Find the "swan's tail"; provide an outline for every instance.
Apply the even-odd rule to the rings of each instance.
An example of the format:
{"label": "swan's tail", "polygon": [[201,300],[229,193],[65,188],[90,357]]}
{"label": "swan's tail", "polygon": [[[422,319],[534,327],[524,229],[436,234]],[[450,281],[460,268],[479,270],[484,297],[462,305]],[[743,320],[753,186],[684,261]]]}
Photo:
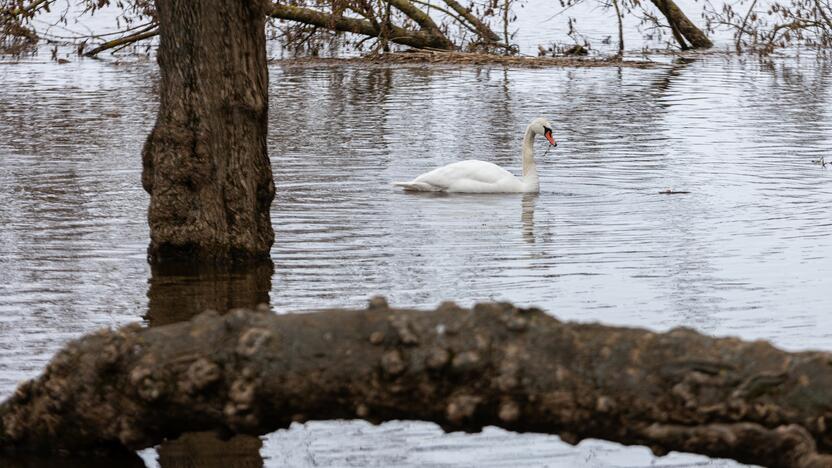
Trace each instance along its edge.
{"label": "swan's tail", "polygon": [[432,192],[441,191],[441,188],[431,184],[424,182],[412,181],[407,182],[393,182],[393,186],[402,187],[406,191]]}

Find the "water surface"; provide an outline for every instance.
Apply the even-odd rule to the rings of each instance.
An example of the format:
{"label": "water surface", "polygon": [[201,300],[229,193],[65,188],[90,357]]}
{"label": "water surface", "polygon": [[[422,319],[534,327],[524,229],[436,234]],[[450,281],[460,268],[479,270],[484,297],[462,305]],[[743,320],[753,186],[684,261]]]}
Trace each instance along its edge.
{"label": "water surface", "polygon": [[[140,187],[140,148],[155,118],[158,73],[153,62],[118,64],[84,59],[60,66],[38,55],[16,64],[0,63],[0,367],[0,398],[10,395],[19,380],[34,377],[63,342],[97,328],[141,321],[154,326],[182,319],[205,307],[223,308],[268,301],[277,313],[332,307],[361,307],[372,294],[386,294],[393,305],[431,307],[449,298],[467,305],[483,300],[507,300],[543,308],[561,318],[666,329],[683,324],[711,334],[767,339],[787,349],[829,348],[832,325],[832,171],[812,163],[832,148],[830,66],[810,60],[782,60],[771,63],[714,57],[659,66],[654,69],[525,69],[379,66],[272,67],[269,147],[278,191],[272,213],[277,239],[270,264],[246,271],[151,270],[145,262],[147,196]],[[511,434],[492,428],[479,435],[443,434],[434,424],[390,423],[376,427],[362,422],[319,422],[269,435],[244,464],[319,466],[643,466],[738,466],[680,453],[656,460],[646,449],[588,440],[573,448],[552,436]],[[439,165],[467,158],[486,159],[519,173],[520,138],[527,122],[540,115],[555,121],[559,147],[546,153],[543,141],[536,146],[541,182],[540,195],[410,196],[391,188],[390,181],[407,179]],[[142,453],[148,464],[172,465],[194,445]],[[690,194],[659,195],[666,187]]]}

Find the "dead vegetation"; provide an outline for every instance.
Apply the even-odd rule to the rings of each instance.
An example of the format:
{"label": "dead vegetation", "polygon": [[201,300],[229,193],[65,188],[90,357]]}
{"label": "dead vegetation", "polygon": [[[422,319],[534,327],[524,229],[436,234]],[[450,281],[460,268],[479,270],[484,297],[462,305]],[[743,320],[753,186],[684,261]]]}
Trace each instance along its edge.
{"label": "dead vegetation", "polygon": [[651,68],[656,66],[656,62],[631,60],[622,60],[616,57],[608,58],[591,58],[564,56],[560,57],[535,57],[516,55],[507,56],[484,53],[478,53],[445,51],[416,50],[404,52],[365,55],[361,57],[337,58],[308,57],[276,60],[272,62],[285,66],[335,66],[350,64],[410,65],[414,66],[427,65],[490,65],[520,68],[573,67],[613,67],[636,68]]}
{"label": "dead vegetation", "polygon": [[[517,31],[514,26],[516,2],[512,0],[439,0],[432,2],[420,0],[281,0],[265,3],[264,14],[269,19],[268,34],[270,39],[279,41],[284,51],[293,56],[308,56],[331,55],[342,50],[374,55],[407,47],[425,50],[439,50],[511,56],[518,53],[520,47],[512,41]],[[113,6],[122,9],[116,20],[119,31],[102,35],[78,33],[70,36],[57,36],[43,31],[41,40],[72,43],[80,55],[95,56],[102,53],[119,51],[157,36],[159,31],[155,3],[150,0],[81,0],[81,15],[93,15],[104,7]],[[614,4],[619,17],[643,9],[657,27],[671,30],[681,49],[710,47],[711,43],[705,34],[687,18],[672,0],[653,0],[643,3],[623,0]],[[0,0],[0,35],[4,41],[15,45],[36,43],[38,39],[33,23],[39,16],[52,10],[62,10],[68,0]],[[73,21],[66,8],[56,23],[64,31]],[[623,32],[619,21],[619,56],[623,55]],[[563,46],[588,49],[588,44],[575,43]],[[565,11],[578,0],[561,1]],[[604,0],[598,0],[603,8],[613,8]],[[663,20],[646,11],[656,9]],[[570,32],[575,22],[570,18],[568,23]],[[563,29],[563,25],[553,23],[552,27]]]}

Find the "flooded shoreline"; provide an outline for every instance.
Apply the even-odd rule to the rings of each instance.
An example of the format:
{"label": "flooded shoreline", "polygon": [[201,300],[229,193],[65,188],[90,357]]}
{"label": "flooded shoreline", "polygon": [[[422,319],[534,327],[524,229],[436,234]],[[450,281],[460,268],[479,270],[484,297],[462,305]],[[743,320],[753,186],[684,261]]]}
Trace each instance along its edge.
{"label": "flooded shoreline", "polygon": [[[431,307],[449,298],[467,305],[482,300],[507,300],[540,307],[562,319],[640,326],[661,330],[685,325],[710,334],[769,340],[786,349],[828,349],[832,321],[827,315],[832,274],[831,171],[811,162],[828,153],[832,140],[830,65],[824,62],[784,59],[767,64],[738,58],[711,57],[649,69],[347,66],[307,67],[271,65],[269,149],[278,192],[271,214],[277,237],[272,253],[273,270],[211,274],[151,271],[145,260],[147,197],[140,185],[140,149],[155,117],[157,69],[152,61],[121,65],[88,59],[58,66],[43,55],[0,68],[0,134],[0,199],[0,394],[9,395],[18,381],[36,376],[62,343],[100,327],[181,319],[176,313],[267,298],[275,312],[363,306],[371,295],[384,293],[395,306]],[[265,464],[447,466],[515,460],[520,466],[540,466],[558,459],[566,467],[665,464],[723,466],[739,465],[678,454],[657,460],[644,448],[589,441],[572,448],[554,437],[512,434],[492,428],[479,435],[444,434],[434,425],[419,423],[320,422],[299,426],[267,436],[260,451]],[[542,115],[556,122],[559,147],[542,158],[545,148],[537,147],[542,192],[537,196],[413,196],[394,191],[388,183],[458,159],[485,159],[519,172],[520,134],[530,118]],[[669,196],[658,193],[669,188],[690,193]],[[158,456],[153,450],[144,459],[152,466]]]}

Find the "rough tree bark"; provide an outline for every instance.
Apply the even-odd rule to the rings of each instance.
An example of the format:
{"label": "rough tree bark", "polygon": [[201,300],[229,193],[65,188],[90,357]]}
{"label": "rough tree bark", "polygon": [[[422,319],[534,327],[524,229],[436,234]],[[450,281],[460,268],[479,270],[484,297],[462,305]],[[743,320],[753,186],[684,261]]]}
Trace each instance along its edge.
{"label": "rough tree bark", "polygon": [[274,193],[274,184],[266,149],[268,80],[265,49],[265,2],[258,0],[157,0],[160,40],[158,59],[161,75],[159,112],[156,123],[144,146],[142,183],[151,197],[148,215],[151,237],[148,253],[151,261],[182,257],[208,261],[223,261],[267,256],[274,239],[269,212]]}
{"label": "rough tree bark", "polygon": [[391,309],[378,298],[365,310],[282,315],[238,309],[227,314],[205,313],[188,322],[147,329],[135,326],[93,334],[70,344],[54,358],[40,378],[23,384],[0,408],[0,446],[6,450],[75,452],[121,446],[133,449],[151,446],[186,431],[215,430],[225,434],[263,434],[299,421],[357,417],[375,422],[397,419],[433,420],[448,430],[478,430],[487,424],[512,430],[554,433],[571,443],[590,437],[650,446],[657,454],[676,449],[775,467],[832,467],[832,432],[827,422],[832,415],[832,354],[819,352],[786,353],[764,342],[709,338],[684,328],[665,333],[588,324],[562,323],[536,309],[517,309],[509,304],[484,304],[467,311],[449,303],[427,312]]}
{"label": "rough tree bark", "polygon": [[688,18],[676,4],[673,0],[651,0],[665,17],[670,25],[672,33],[682,49],[684,50],[692,48],[696,49],[703,48],[709,48],[714,45],[709,38],[692,22]]}

